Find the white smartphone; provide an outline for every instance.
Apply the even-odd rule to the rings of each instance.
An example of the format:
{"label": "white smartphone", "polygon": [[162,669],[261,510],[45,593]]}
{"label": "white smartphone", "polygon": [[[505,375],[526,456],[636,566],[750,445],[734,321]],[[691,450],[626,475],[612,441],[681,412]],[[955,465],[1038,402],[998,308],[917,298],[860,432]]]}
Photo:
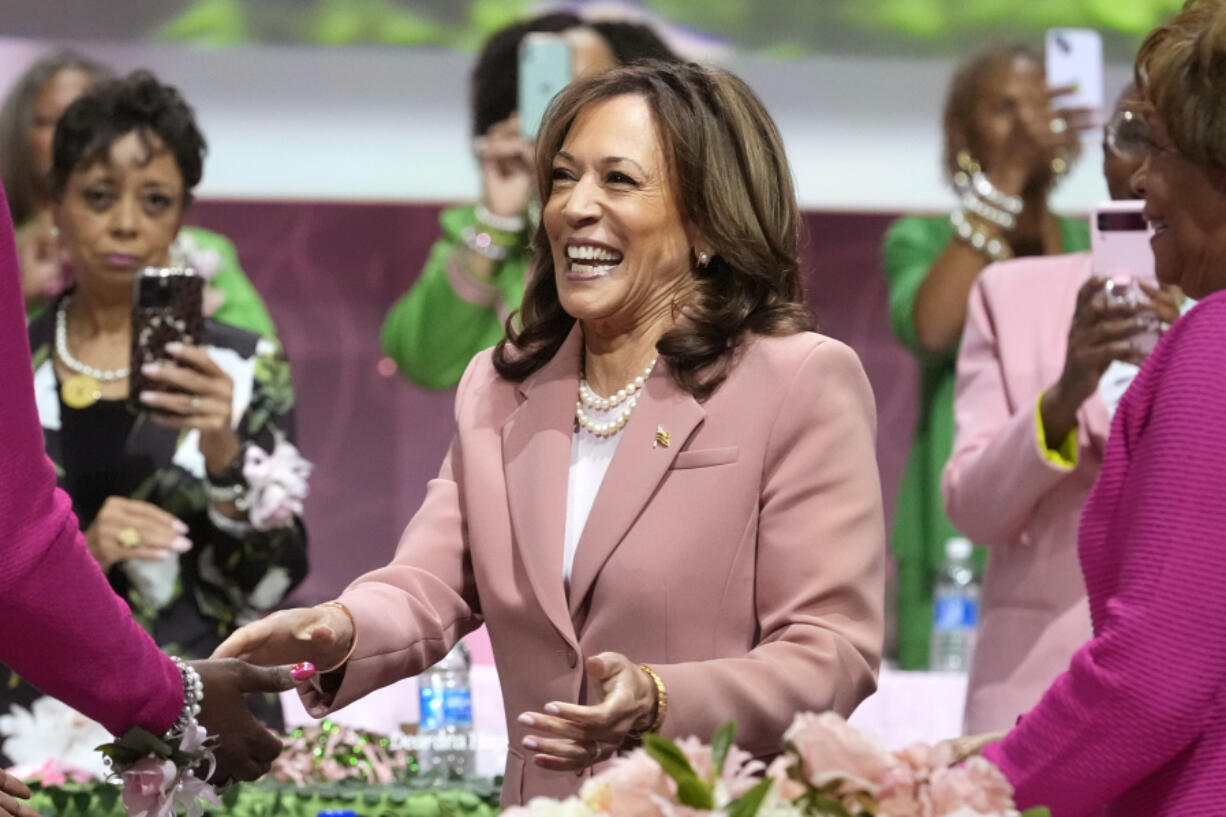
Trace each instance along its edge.
{"label": "white smartphone", "polygon": [[1098,205],[1091,212],[1091,240],[1092,266],[1094,275],[1122,283],[1133,281],[1153,282],[1155,278],[1155,264],[1150,240],[1152,233],[1142,214],[1144,200],[1109,201]]}
{"label": "white smartphone", "polygon": [[520,43],[518,69],[518,109],[522,133],[528,140],[535,140],[545,113],[552,99],[571,82],[573,72],[571,47],[560,35],[542,32],[533,32],[526,35]]}
{"label": "white smartphone", "polygon": [[1082,108],[1102,110],[1104,103],[1103,62],[1101,37],[1097,30],[1058,28],[1048,30],[1045,38],[1046,79],[1048,86],[1052,88],[1075,86],[1075,90],[1054,99],[1052,103],[1054,108]]}

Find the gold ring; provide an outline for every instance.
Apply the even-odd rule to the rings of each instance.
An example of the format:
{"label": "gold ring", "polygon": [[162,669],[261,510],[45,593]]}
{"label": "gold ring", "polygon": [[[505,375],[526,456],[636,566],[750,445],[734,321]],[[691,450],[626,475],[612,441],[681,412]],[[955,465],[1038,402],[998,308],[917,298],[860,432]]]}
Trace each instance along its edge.
{"label": "gold ring", "polygon": [[193,395],[190,404],[190,414],[196,415],[200,413],[201,409],[202,400],[199,395]]}
{"label": "gold ring", "polygon": [[117,535],[117,540],[122,547],[129,548],[134,548],[140,545],[141,541],[141,537],[138,531],[133,527],[128,527],[121,530]]}

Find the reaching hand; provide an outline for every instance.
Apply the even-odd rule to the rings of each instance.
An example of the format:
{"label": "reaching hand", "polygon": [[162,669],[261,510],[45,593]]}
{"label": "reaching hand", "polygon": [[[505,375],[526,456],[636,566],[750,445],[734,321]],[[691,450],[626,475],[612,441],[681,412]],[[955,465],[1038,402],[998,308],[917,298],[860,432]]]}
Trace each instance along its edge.
{"label": "reaching hand", "polygon": [[118,562],[133,559],[158,561],[189,551],[193,544],[184,536],[188,531],[187,525],[173,515],[150,503],[113,496],[107,498],[84,535],[91,553],[105,571]]}
{"label": "reaching hand", "polygon": [[586,659],[586,667],[589,677],[589,688],[602,691],[602,700],[598,705],[586,706],[557,702],[546,703],[545,713],[522,713],[518,721],[539,733],[523,738],[523,746],[536,752],[532,760],[539,766],[552,770],[577,771],[609,757],[621,747],[631,733],[644,731],[654,722],[657,689],[653,680],[637,665],[621,654],[608,652]]}
{"label": "reaching hand", "polygon": [[10,776],[0,769],[0,817],[40,817],[29,805],[19,801],[27,800],[32,796],[28,787],[16,777]]}
{"label": "reaching hand", "polygon": [[217,765],[211,781],[222,785],[233,780],[253,780],[266,773],[282,748],[281,740],[251,714],[244,701],[245,694],[286,691],[311,678],[312,667],[257,667],[234,659],[222,660],[211,659],[191,662],[203,682],[204,692],[199,721],[211,735],[217,735],[220,740],[214,751]]}
{"label": "reaching hand", "polygon": [[235,658],[265,666],[307,661],[322,669],[334,667],[346,656],[355,635],[351,619],[342,611],[330,605],[279,611],[239,629],[228,637],[214,652],[213,658]]}

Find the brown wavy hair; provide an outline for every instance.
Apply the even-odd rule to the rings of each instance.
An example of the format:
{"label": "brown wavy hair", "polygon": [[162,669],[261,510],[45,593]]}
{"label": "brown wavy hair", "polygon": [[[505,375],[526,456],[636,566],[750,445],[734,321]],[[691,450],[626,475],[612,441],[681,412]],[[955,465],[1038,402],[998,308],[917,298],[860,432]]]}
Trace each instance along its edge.
{"label": "brown wavy hair", "polygon": [[1189,0],[1178,15],[1152,32],[1142,44],[1135,65],[1136,83],[1147,103],[1153,107],[1165,126],[1176,149],[1185,157],[1197,163],[1222,169],[1226,168],[1226,5],[1220,0]]}
{"label": "brown wavy hair", "polygon": [[[790,171],[777,128],[758,98],[742,80],[725,71],[688,64],[649,62],[604,73],[571,85],[551,103],[535,150],[540,201],[550,198],[552,163],[578,114],[593,103],[629,94],[642,96],[650,107],[672,175],[682,219],[697,228],[709,243],[713,257],[706,267],[691,266],[695,281],[693,297],[677,307],[677,324],[660,339],[656,347],[678,385],[700,400],[709,396],[727,376],[747,334],[788,335],[814,328],[814,318],[806,307],[798,257],[799,215]],[[559,303],[550,243],[542,223],[533,237],[534,270],[519,314],[522,329],[508,319],[506,336],[494,352],[494,364],[501,377],[520,382],[552,359],[576,322]]]}

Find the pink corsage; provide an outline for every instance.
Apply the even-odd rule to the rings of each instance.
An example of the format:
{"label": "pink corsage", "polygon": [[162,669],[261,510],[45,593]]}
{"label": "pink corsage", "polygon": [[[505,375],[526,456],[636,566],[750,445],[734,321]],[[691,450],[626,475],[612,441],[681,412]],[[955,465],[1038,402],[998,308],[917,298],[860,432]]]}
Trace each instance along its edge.
{"label": "pink corsage", "polygon": [[101,748],[109,759],[122,784],[121,797],[125,810],[130,817],[174,817],[181,811],[190,817],[202,817],[206,804],[220,807],[221,801],[214,786],[206,782],[214,768],[213,754],[208,747],[209,738],[204,727],[195,724],[184,730],[177,747],[140,728],[133,728],[120,739]]}
{"label": "pink corsage", "polygon": [[246,495],[237,501],[239,509],[247,511],[250,523],[255,529],[263,531],[291,526],[295,516],[302,514],[304,500],[309,491],[308,481],[312,466],[288,440],[278,434],[272,454],[254,444],[247,447],[243,469],[243,475],[249,487]]}

